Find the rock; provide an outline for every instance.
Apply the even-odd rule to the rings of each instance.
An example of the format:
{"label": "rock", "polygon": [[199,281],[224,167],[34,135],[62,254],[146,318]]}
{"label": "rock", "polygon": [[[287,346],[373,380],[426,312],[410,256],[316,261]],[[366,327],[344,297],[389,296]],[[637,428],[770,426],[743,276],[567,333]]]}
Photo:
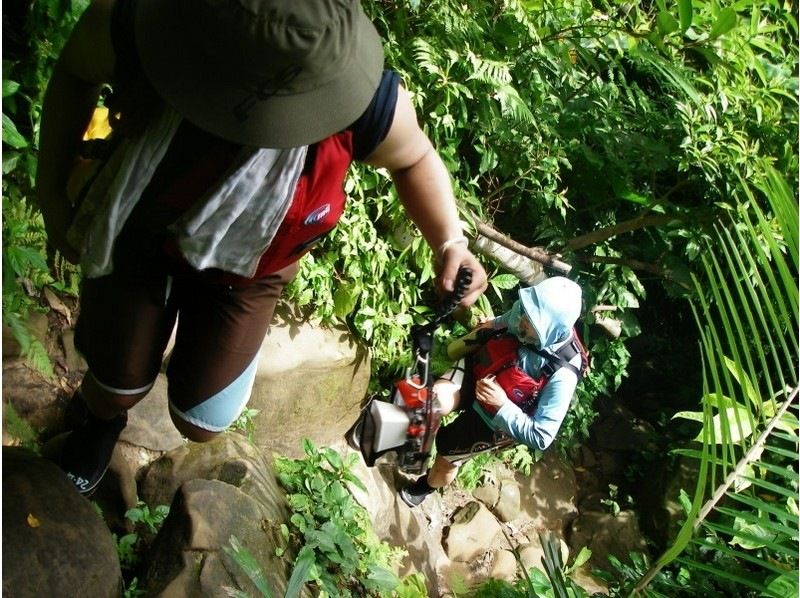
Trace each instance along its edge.
{"label": "rock", "polygon": [[63,347],[65,358],[65,363],[68,369],[72,372],[84,372],[88,369],[88,365],[82,356],[75,347],[74,340],[74,329],[65,329],[61,335],[61,342]]}
{"label": "rock", "polygon": [[464,596],[464,588],[472,587],[480,581],[475,580],[470,569],[470,564],[466,563],[448,560],[446,564],[440,568],[438,576],[438,584],[441,589],[440,593],[431,594],[431,596],[451,597]]}
{"label": "rock", "polygon": [[[648,483],[642,485],[638,490],[635,503],[639,514],[639,522],[644,532],[660,547],[664,547],[672,541],[678,532],[682,522],[687,518],[679,499],[682,489],[690,489],[696,486],[699,473],[699,461],[691,457],[681,456],[677,458],[665,458],[654,462],[648,476]],[[724,473],[718,470],[716,475],[723,477]]]}
{"label": "rock", "polygon": [[327,329],[317,328],[294,319],[284,313],[276,318],[261,348],[257,372],[249,407],[261,411],[255,420],[254,443],[262,449],[295,458],[303,457],[301,439],[310,438],[319,446],[329,446],[340,442],[343,435],[357,417],[367,390],[370,374],[369,354],[344,327]]}
{"label": "rock", "polygon": [[176,449],[184,444],[184,440],[173,424],[169,412],[167,390],[167,380],[165,374],[159,374],[153,387],[147,395],[128,412],[128,424],[120,436],[121,441],[136,447],[140,447],[156,453],[160,453]]}
{"label": "rock", "polygon": [[[431,494],[418,508],[410,509],[399,498],[395,489],[409,482],[397,472],[394,462],[389,460],[377,463],[373,468],[366,467],[360,455],[352,471],[369,489],[365,492],[354,486],[350,486],[355,499],[367,512],[376,536],[390,545],[405,550],[408,554],[401,564],[398,572],[401,577],[419,572],[425,577],[429,594],[433,596],[440,594],[436,571],[450,563],[441,545],[443,522],[441,501],[438,493]],[[351,448],[342,448],[344,453],[354,454]]]}
{"label": "rock", "polygon": [[507,523],[517,518],[520,513],[520,509],[521,499],[519,486],[514,479],[503,479],[501,482],[499,499],[495,507],[495,511],[500,520]]}
{"label": "rock", "polygon": [[635,552],[648,553],[647,545],[642,534],[639,529],[637,518],[633,511],[623,510],[615,517],[609,513],[592,511],[582,513],[572,524],[570,528],[569,543],[573,550],[578,550],[582,547],[587,547],[593,552],[589,562],[596,567],[608,570],[611,566],[607,555],[612,555],[623,562],[630,562],[628,552]]}
{"label": "rock", "polygon": [[105,524],[89,502],[75,491],[72,484],[58,467],[25,449],[4,447],[2,452],[3,462],[3,532],[2,536],[3,594],[16,597],[71,596],[116,597],[120,595],[122,578],[114,540]]}
{"label": "rock", "polygon": [[232,536],[255,558],[273,595],[283,595],[286,589],[293,557],[288,553],[282,558],[276,556],[276,548],[286,546],[278,528],[283,519],[273,519],[274,505],[263,504],[231,484],[216,480],[195,479],[187,482],[180,487],[170,508],[170,512],[149,553],[142,585],[150,596],[225,596],[228,588],[243,591],[250,595],[258,595],[258,589],[248,577],[240,564],[223,549],[232,549]]}
{"label": "rock", "polygon": [[56,430],[62,427],[62,416],[64,402],[61,398],[62,393],[58,387],[50,383],[40,374],[32,370],[21,360],[4,360],[2,372],[2,390],[3,402],[11,405],[19,416],[33,428],[34,432],[38,435],[45,431]]}
{"label": "rock", "polygon": [[500,498],[500,489],[496,483],[487,483],[478,487],[472,492],[472,496],[490,509],[494,508]]}
{"label": "rock", "polygon": [[150,465],[140,484],[140,497],[152,508],[164,504],[170,504],[177,489],[185,482],[196,479],[216,479],[241,489],[261,503],[274,505],[274,518],[283,517],[285,509],[285,499],[269,464],[261,451],[236,432],[227,432],[206,443],[189,442],[165,454]]}
{"label": "rock", "polygon": [[586,469],[590,469],[597,466],[597,460],[595,454],[589,446],[584,445],[580,447],[580,465]]}
{"label": "rock", "polygon": [[604,492],[594,492],[582,498],[579,504],[579,508],[580,512],[598,511],[604,511],[608,510],[604,505],[603,501],[609,499],[609,491]]}
{"label": "rock", "polygon": [[530,520],[533,527],[561,531],[577,516],[578,512],[575,503],[575,498],[577,491],[575,474],[572,468],[563,463],[555,450],[548,450],[532,468],[530,476],[517,475],[521,494],[521,508]]}
{"label": "rock", "polygon": [[495,551],[492,567],[490,573],[490,577],[511,582],[515,581],[517,574],[517,562],[516,558],[512,552],[505,549]]}
{"label": "rock", "polygon": [[461,508],[454,514],[452,523],[448,529],[445,544],[445,550],[448,557],[454,561],[467,562],[486,552],[492,545],[497,535],[501,533],[501,526],[488,509],[482,504],[476,501],[472,501]]}
{"label": "rock", "polygon": [[589,596],[602,595],[609,595],[609,591],[607,582],[593,576],[590,572],[591,567],[586,564],[573,571],[569,576],[575,583],[586,591]]}
{"label": "rock", "polygon": [[[47,348],[48,343],[49,320],[46,313],[35,311],[28,313],[28,319],[25,324],[32,337],[40,342]],[[13,359],[21,357],[22,351],[21,345],[14,335],[12,328],[4,324],[2,328],[2,355],[3,359]]]}
{"label": "rock", "polygon": [[[529,534],[529,544],[520,545],[518,549],[523,566],[528,570],[533,567],[545,572],[545,568],[542,560],[544,556],[544,550],[542,546],[541,539],[538,534]],[[557,535],[560,549],[562,564],[567,564],[568,562],[570,551],[568,546],[564,539]]]}
{"label": "rock", "polygon": [[591,435],[595,442],[595,446],[602,451],[614,451],[618,452],[637,451],[647,448],[654,450],[656,449],[653,439],[655,434],[653,427],[648,423],[636,417],[634,413],[618,403],[611,406],[611,413],[593,425]]}

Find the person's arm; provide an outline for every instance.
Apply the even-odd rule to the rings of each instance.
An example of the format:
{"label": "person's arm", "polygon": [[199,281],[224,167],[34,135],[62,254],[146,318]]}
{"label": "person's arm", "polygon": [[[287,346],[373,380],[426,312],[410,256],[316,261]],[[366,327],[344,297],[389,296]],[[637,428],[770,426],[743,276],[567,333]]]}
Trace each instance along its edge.
{"label": "person's arm", "polygon": [[71,208],[66,192],[68,177],[77,157],[83,134],[95,107],[103,84],[111,80],[114,64],[114,56],[110,32],[110,22],[113,0],[96,0],[86,10],[76,25],[61,54],[49,82],[44,99],[41,118],[38,162],[36,184],[37,197],[47,231],[49,244],[71,262],[78,262],[78,252],[66,241],[66,233],[71,221]]}
{"label": "person's arm", "polygon": [[568,409],[577,384],[577,376],[570,369],[561,367],[551,378],[540,394],[533,415],[528,417],[519,407],[508,399],[504,402],[495,415],[493,422],[497,427],[516,440],[530,447],[544,450],[550,446],[559,430]]}
{"label": "person's arm", "polygon": [[464,237],[457,210],[449,175],[441,159],[428,138],[418,125],[416,115],[407,92],[400,86],[393,122],[387,136],[364,161],[374,166],[388,169],[406,211],[436,255],[437,263],[437,283],[442,291],[453,291],[457,270],[462,266],[470,268],[473,274],[472,283],[462,303],[468,305],[474,303],[487,286],[486,274],[482,266],[468,248],[465,241],[453,242]]}

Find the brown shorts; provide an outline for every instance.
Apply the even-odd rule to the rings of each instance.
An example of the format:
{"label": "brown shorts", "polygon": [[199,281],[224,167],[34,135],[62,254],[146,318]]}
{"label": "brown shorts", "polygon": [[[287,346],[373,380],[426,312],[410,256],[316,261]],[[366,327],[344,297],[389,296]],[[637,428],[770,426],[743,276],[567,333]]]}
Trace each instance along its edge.
{"label": "brown shorts", "polygon": [[76,346],[86,359],[92,375],[101,386],[117,394],[140,394],[150,388],[161,368],[165,350],[177,319],[176,341],[167,367],[170,407],[174,414],[204,429],[219,431],[231,424],[247,402],[254,378],[258,352],[269,327],[277,301],[284,287],[297,272],[297,264],[243,286],[234,287],[210,281],[203,273],[147,260],[147,265],[132,259],[133,267],[121,260],[110,275],[83,281],[80,299],[80,313],[76,328]]}

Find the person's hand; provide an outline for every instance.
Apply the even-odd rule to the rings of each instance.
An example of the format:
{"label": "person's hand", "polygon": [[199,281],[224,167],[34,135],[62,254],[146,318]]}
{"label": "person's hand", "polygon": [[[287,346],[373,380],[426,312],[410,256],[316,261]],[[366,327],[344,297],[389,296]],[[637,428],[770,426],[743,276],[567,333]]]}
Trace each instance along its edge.
{"label": "person's hand", "polygon": [[505,392],[497,382],[494,376],[488,376],[479,380],[476,384],[476,398],[481,403],[493,407],[497,410],[509,400]]}
{"label": "person's hand", "polygon": [[453,291],[457,273],[460,267],[469,268],[472,272],[472,280],[470,285],[459,305],[466,307],[472,305],[487,287],[487,276],[483,267],[474,255],[470,252],[465,243],[457,243],[449,246],[437,257],[439,266],[436,282],[438,290],[443,293],[449,293]]}
{"label": "person's hand", "polygon": [[472,330],[475,331],[483,329],[489,329],[493,328],[493,319],[482,316],[478,320]]}

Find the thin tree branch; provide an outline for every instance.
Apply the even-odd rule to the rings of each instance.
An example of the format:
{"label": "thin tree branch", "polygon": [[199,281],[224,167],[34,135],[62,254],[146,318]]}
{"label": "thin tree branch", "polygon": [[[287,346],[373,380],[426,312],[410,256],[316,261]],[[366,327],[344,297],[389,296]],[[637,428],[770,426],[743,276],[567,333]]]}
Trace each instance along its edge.
{"label": "thin tree branch", "polygon": [[659,214],[649,214],[651,215],[640,216],[611,226],[596,230],[581,236],[575,237],[567,242],[567,247],[573,250],[578,250],[586,247],[606,240],[621,234],[648,227],[663,225],[675,220],[681,220],[675,216]]}

